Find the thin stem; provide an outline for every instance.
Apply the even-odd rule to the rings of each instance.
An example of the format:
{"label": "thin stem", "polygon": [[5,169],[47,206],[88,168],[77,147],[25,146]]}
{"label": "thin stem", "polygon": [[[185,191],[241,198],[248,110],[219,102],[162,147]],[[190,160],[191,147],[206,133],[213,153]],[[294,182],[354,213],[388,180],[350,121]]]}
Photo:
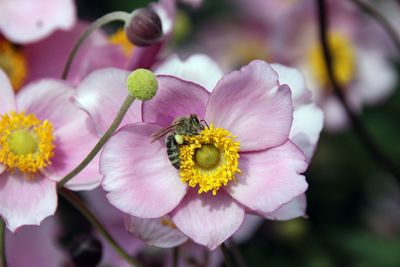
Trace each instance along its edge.
{"label": "thin stem", "polygon": [[5,250],[5,225],[4,221],[0,218],[0,267],[7,267],[6,253]]}
{"label": "thin stem", "polygon": [[179,247],[177,246],[178,247],[174,247],[173,250],[173,255],[172,259],[173,257],[172,267],[178,267],[179,257]]}
{"label": "thin stem", "polygon": [[99,18],[92,23],[81,35],[78,40],[75,44],[69,55],[62,74],[62,79],[66,80],[73,61],[80,47],[90,34],[92,34],[94,31],[111,22],[117,21],[121,21],[126,22],[130,19],[130,14],[126,12],[122,11],[116,11],[107,14]]}
{"label": "thin stem", "polygon": [[231,238],[228,241],[228,243],[231,249],[231,251],[236,263],[237,263],[239,267],[245,267],[247,266],[245,262],[244,258],[239,249],[235,241]]}
{"label": "thin stem", "polygon": [[380,149],[378,146],[369,135],[364,125],[350,107],[344,95],[345,90],[337,81],[333,68],[333,60],[328,45],[327,31],[328,27],[328,15],[326,3],[324,0],[316,0],[318,9],[317,8],[319,23],[319,27],[320,39],[327,71],[331,83],[335,94],[342,104],[355,132],[370,154],[371,157],[398,180],[400,181],[400,173],[390,160],[386,156]]}
{"label": "thin stem", "polygon": [[234,267],[234,265],[230,256],[228,249],[224,243],[223,242],[220,246],[221,251],[223,255],[225,264],[226,267]]}
{"label": "thin stem", "polygon": [[64,188],[62,188],[59,192],[62,196],[78,210],[96,229],[104,238],[116,252],[132,266],[137,267],[143,267],[137,260],[133,258],[118,244],[107,230],[95,216],[84,204],[74,193]]}
{"label": "thin stem", "polygon": [[81,163],[73,170],[64,177],[57,185],[58,189],[62,187],[70,180],[86,167],[90,162],[94,158],[104,145],[110,138],[120,124],[124,116],[133,102],[135,98],[129,94],[128,95],[121,107],[117,115],[111,125],[95,146]]}
{"label": "thin stem", "polygon": [[387,33],[392,40],[398,51],[399,54],[400,52],[400,39],[396,31],[385,17],[377,10],[371,5],[361,0],[350,0],[362,10],[376,20],[382,27]]}

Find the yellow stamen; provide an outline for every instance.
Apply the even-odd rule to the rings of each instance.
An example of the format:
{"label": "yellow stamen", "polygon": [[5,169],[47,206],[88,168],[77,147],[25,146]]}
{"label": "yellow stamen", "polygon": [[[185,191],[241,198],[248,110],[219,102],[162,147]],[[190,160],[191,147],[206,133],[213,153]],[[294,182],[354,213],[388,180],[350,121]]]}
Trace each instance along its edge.
{"label": "yellow stamen", "polygon": [[26,60],[24,55],[19,51],[11,44],[3,39],[0,39],[0,67],[8,76],[15,91],[18,91],[22,86],[27,74],[27,65]]}
{"label": "yellow stamen", "polygon": [[125,55],[129,57],[130,56],[132,55],[134,49],[134,45],[128,40],[124,29],[122,28],[109,37],[109,41],[112,45],[113,44],[120,46]]}
{"label": "yellow stamen", "polygon": [[165,216],[161,219],[161,222],[160,223],[164,226],[168,227],[172,229],[176,229],[176,225],[172,222],[172,220]]}
{"label": "yellow stamen", "polygon": [[[355,75],[355,52],[350,40],[343,35],[337,32],[331,32],[328,36],[328,41],[333,61],[333,67],[335,75],[339,83],[344,86],[350,83],[353,79]],[[320,45],[318,44],[312,48],[309,52],[308,56],[312,71],[318,83],[323,87],[327,86],[329,81],[328,76],[326,69],[325,63]]]}
{"label": "yellow stamen", "polygon": [[214,128],[212,123],[210,127],[202,131],[199,135],[187,136],[184,137],[185,143],[180,146],[180,176],[182,181],[188,183],[189,186],[194,187],[199,186],[198,193],[212,191],[214,196],[220,187],[225,186],[232,180],[235,181],[235,174],[241,172],[238,166],[239,152],[240,143],[234,140],[235,137],[231,135],[229,131],[221,128]]}
{"label": "yellow stamen", "polygon": [[51,164],[50,160],[54,154],[54,147],[53,143],[54,139],[53,134],[53,125],[47,120],[41,121],[32,114],[26,115],[23,113],[10,112],[12,113],[3,115],[0,119],[0,162],[6,166],[9,171],[13,171],[16,169],[28,175],[26,177],[31,178],[33,174],[41,170]]}

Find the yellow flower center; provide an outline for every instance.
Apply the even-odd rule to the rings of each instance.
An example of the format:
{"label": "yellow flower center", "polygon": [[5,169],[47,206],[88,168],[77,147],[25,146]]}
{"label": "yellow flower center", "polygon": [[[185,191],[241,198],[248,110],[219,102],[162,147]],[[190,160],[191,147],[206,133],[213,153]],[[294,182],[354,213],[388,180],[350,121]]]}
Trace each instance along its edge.
{"label": "yellow flower center", "polygon": [[3,115],[0,119],[0,163],[4,164],[10,172],[17,169],[23,173],[27,174],[28,179],[34,174],[52,163],[50,161],[54,154],[54,147],[53,143],[54,139],[53,134],[53,125],[47,120],[41,121],[32,114],[26,115],[23,113],[10,112],[12,113]]}
{"label": "yellow flower center", "polygon": [[109,42],[112,44],[120,46],[125,55],[128,57],[132,55],[134,49],[134,45],[128,40],[124,29],[122,28],[109,37]]}
{"label": "yellow flower center", "polygon": [[184,136],[184,144],[180,146],[180,169],[179,173],[182,181],[187,183],[191,187],[199,186],[198,193],[212,191],[213,195],[216,195],[218,189],[228,184],[231,180],[235,181],[235,174],[241,172],[238,166],[239,152],[240,143],[236,141],[229,131],[221,128],[216,128],[211,124],[209,128],[204,129],[199,135]]}
{"label": "yellow flower center", "polygon": [[0,39],[0,67],[8,76],[15,91],[18,91],[22,86],[27,74],[27,65],[26,60],[23,54],[19,51],[11,44],[4,39]]}
{"label": "yellow flower center", "polygon": [[[333,64],[333,68],[335,75],[336,79],[338,80],[339,84],[343,86],[348,84],[353,80],[355,73],[355,52],[350,40],[343,35],[337,32],[331,32],[328,36],[328,42],[332,56]],[[312,71],[318,83],[323,87],[327,86],[329,80],[323,56],[322,49],[320,45],[316,45],[309,51],[308,56]]]}

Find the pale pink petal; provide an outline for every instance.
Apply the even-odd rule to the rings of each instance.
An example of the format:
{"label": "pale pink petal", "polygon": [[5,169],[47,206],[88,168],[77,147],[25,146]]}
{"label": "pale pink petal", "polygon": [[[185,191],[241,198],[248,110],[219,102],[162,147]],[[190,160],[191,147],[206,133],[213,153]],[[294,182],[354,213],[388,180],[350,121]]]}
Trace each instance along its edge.
{"label": "pale pink petal", "polygon": [[348,128],[349,126],[349,121],[345,110],[343,106],[338,99],[334,96],[328,96],[321,105],[323,109],[324,117],[324,129],[330,132],[340,132]]}
{"label": "pale pink petal", "polygon": [[288,137],[292,121],[293,109],[290,90],[287,86],[283,86],[279,87],[276,73],[267,63],[257,60],[244,67],[239,71],[235,71],[225,76],[221,79],[212,93],[209,100],[206,111],[206,120],[208,124],[213,123],[218,127],[225,128],[235,135],[240,143],[240,150],[245,151],[260,150],[279,145],[286,141]]}
{"label": "pale pink petal", "polygon": [[37,41],[47,36],[56,29],[69,29],[75,22],[76,18],[74,2],[73,0],[46,0],[16,1],[6,1],[0,1],[0,31],[10,40],[16,43],[24,44]]}
{"label": "pale pink petal", "polygon": [[171,213],[171,217],[177,228],[197,243],[206,246],[211,250],[213,250],[228,238],[233,235],[243,222],[245,212],[243,207],[237,203],[227,194],[222,190],[218,191],[216,197],[209,193],[198,194],[196,190],[190,190],[177,208]]}
{"label": "pale pink petal", "polygon": [[283,205],[278,209],[275,211],[271,213],[258,213],[269,219],[274,220],[290,220],[298,217],[302,217],[306,216],[306,210],[307,202],[305,194],[302,194],[294,199],[288,203]]}
{"label": "pale pink petal", "polygon": [[42,267],[60,266],[68,260],[67,255],[57,243],[57,235],[59,230],[57,219],[54,217],[49,217],[43,221],[39,226],[26,226],[19,228],[15,235],[8,231],[6,234],[6,250],[7,260],[10,267],[30,266],[35,267],[44,266]]}
{"label": "pale pink petal", "polygon": [[0,68],[0,97],[1,95],[0,102],[0,116],[6,113],[7,112],[15,110],[15,98],[13,89],[9,80],[6,74]]}
{"label": "pale pink petal", "polygon": [[304,76],[297,69],[288,67],[280,64],[271,64],[271,67],[275,70],[278,75],[280,84],[287,84],[291,90],[292,94],[292,99],[294,108],[307,103],[311,102],[311,93],[306,87]]}
{"label": "pale pink petal", "polygon": [[[130,72],[114,68],[105,68],[93,72],[80,83],[75,92],[74,99],[74,103],[88,113],[95,123],[99,136],[101,136],[108,129],[115,118],[119,110],[128,94],[126,80]],[[121,124],[122,125],[141,121],[141,106],[139,101],[135,101],[126,114]]]}
{"label": "pale pink petal", "polygon": [[150,144],[150,135],[162,129],[158,125],[143,123],[137,123],[135,124],[129,124],[121,128],[109,141],[105,146],[101,154],[100,165],[101,172],[104,176],[103,187],[108,192],[107,197],[113,205],[126,213],[137,217],[146,218],[157,218],[165,215],[177,206],[180,201],[186,193],[186,184],[181,182],[177,171],[171,164],[168,158],[164,140],[159,140]]}
{"label": "pale pink petal", "polygon": [[241,243],[248,241],[255,233],[260,226],[260,225],[266,220],[261,217],[257,215],[254,215],[246,214],[243,223],[233,236],[233,238],[236,242]]}
{"label": "pale pink petal", "polygon": [[140,239],[146,242],[148,245],[165,248],[174,247],[180,245],[189,239],[187,237],[179,231],[171,220],[168,216],[164,216],[160,218],[152,219],[144,219],[132,216],[125,216],[125,222],[127,230],[134,235]]}
{"label": "pale pink petal", "polygon": [[4,220],[8,229],[14,233],[21,225],[39,225],[43,219],[54,214],[57,206],[57,202],[56,183],[38,174],[30,179],[25,177],[20,172],[16,171],[14,173],[4,172],[0,177],[0,215]]}
{"label": "pale pink petal", "polygon": [[[71,30],[65,31],[57,31],[47,38],[35,43],[27,45],[22,48],[22,52],[26,57],[28,66],[28,70],[26,83],[34,81],[40,78],[60,78],[68,56],[78,38],[89,25],[88,23],[78,22]],[[117,57],[112,53],[103,53],[100,50],[108,44],[107,36],[100,31],[96,31],[89,36],[81,47],[75,57],[68,75],[68,81],[75,85],[92,70],[101,66],[106,67],[114,66],[115,61],[119,62],[118,55]]]}
{"label": "pale pink petal", "polygon": [[357,52],[357,81],[351,89],[359,91],[359,97],[361,97],[363,102],[370,104],[376,104],[386,99],[395,89],[397,80],[396,69],[392,62],[379,50],[358,49]]}
{"label": "pale pink petal", "polygon": [[1,164],[0,165],[0,174],[2,174],[6,169],[5,165]]}
{"label": "pale pink petal", "polygon": [[[52,124],[54,129],[55,147],[54,152],[55,154],[51,160],[51,165],[47,167],[44,171],[49,178],[58,181],[60,180],[83,160],[98,140],[94,126],[88,115],[83,111],[73,105],[70,100],[74,90],[66,84],[56,80],[42,80],[25,87],[17,96],[17,106],[19,111],[23,111],[27,114],[33,113],[40,120],[49,120]],[[65,185],[72,190],[87,190],[92,189],[100,184],[101,177],[98,170],[98,157],[96,157],[85,169]]]}
{"label": "pale pink petal", "polygon": [[191,56],[184,60],[181,60],[177,55],[173,55],[168,58],[153,71],[157,74],[162,74],[171,75],[179,78],[183,80],[190,81],[198,84],[202,86],[210,92],[213,90],[217,83],[223,75],[223,73],[219,66],[211,58],[206,55],[200,54],[196,54]]}
{"label": "pale pink petal", "polygon": [[175,118],[184,116],[188,116],[193,113],[198,115],[200,118],[204,118],[205,108],[209,95],[209,93],[202,87],[194,83],[188,82],[175,77],[160,75],[158,78],[158,90],[156,96],[152,99],[143,103],[142,110],[143,121],[148,122],[156,123],[165,127],[170,125]]}
{"label": "pale pink petal", "polygon": [[292,126],[290,133],[289,138],[292,141],[300,148],[305,155],[308,163],[310,162],[318,141],[320,133],[323,127],[324,115],[321,109],[311,102],[310,104],[302,105],[295,108]]}
{"label": "pale pink petal", "polygon": [[229,185],[228,191],[239,202],[252,210],[260,212],[272,212],[301,194],[305,192],[308,186],[302,173],[306,170],[307,166],[304,155],[291,141],[287,141],[283,145],[270,149],[258,152],[240,153],[239,166],[243,173],[236,175],[237,182]]}

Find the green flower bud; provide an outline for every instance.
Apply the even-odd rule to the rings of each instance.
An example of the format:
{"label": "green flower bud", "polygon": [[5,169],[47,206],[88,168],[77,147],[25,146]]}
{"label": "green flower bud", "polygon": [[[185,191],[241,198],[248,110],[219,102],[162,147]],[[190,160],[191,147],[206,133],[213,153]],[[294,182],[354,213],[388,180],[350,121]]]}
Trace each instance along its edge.
{"label": "green flower bud", "polygon": [[127,79],[127,85],[129,93],[137,99],[145,101],[151,99],[156,94],[158,87],[158,83],[156,77],[150,70],[144,69],[137,69],[130,73]]}

